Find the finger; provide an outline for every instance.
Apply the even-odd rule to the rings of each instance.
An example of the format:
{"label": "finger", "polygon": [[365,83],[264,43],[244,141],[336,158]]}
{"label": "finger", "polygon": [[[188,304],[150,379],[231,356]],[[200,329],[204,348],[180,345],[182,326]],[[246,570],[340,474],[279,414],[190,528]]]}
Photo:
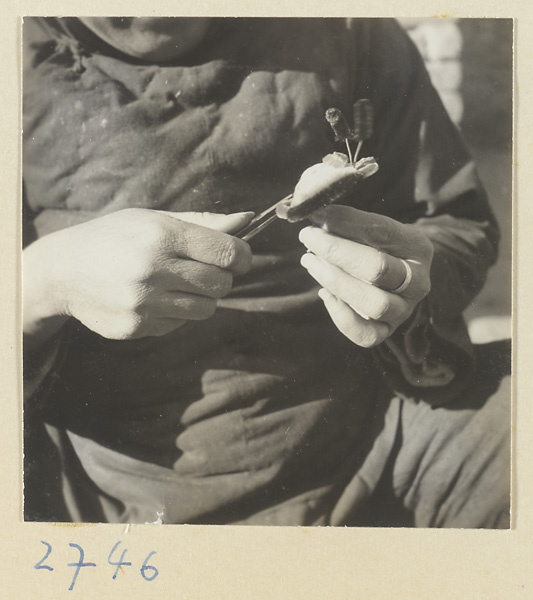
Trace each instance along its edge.
{"label": "finger", "polygon": [[247,225],[255,215],[250,211],[228,214],[229,215],[205,212],[173,212],[157,211],[179,220],[194,224],[214,230],[230,234],[239,230]]}
{"label": "finger", "polygon": [[396,289],[404,282],[406,274],[405,266],[401,260],[375,248],[333,235],[317,227],[306,227],[300,231],[300,241],[314,254],[326,261],[339,267],[344,271],[363,281],[367,282],[389,291]]}
{"label": "finger", "polygon": [[162,295],[153,301],[151,309],[154,316],[176,319],[195,320],[202,320],[210,318],[214,313],[218,304],[215,299],[197,295],[184,293],[174,293],[170,292]]}
{"label": "finger", "polygon": [[399,223],[393,219],[379,214],[361,211],[351,207],[339,205],[332,205],[313,214],[311,218],[312,222],[331,233],[350,240],[374,247],[398,258],[418,260],[425,262],[431,260],[433,248],[429,240],[413,225]]}
{"label": "finger", "polygon": [[409,308],[407,302],[401,297],[383,290],[354,278],[338,268],[307,252],[301,259],[302,264],[319,284],[348,305],[361,316],[377,321],[381,321],[393,326],[404,320]]}
{"label": "finger", "polygon": [[184,292],[216,299],[224,297],[231,291],[233,278],[230,272],[219,267],[185,259],[168,260],[163,270],[156,274],[156,283],[160,289],[177,292]]}
{"label": "finger", "polygon": [[[250,268],[252,257],[249,245],[244,241],[222,232],[178,218],[175,213],[161,213],[167,216],[170,224],[166,232],[164,243],[179,257],[186,258],[220,267],[236,274],[243,274]],[[213,215],[208,213],[196,213],[197,216],[204,214],[204,223],[212,224],[217,220],[220,224],[224,219],[225,215]],[[237,218],[231,221],[234,226],[247,221],[248,217],[244,219]],[[180,213],[180,216],[186,215],[186,213]],[[202,216],[197,218],[202,221]]]}
{"label": "finger", "polygon": [[388,325],[380,322],[368,321],[364,319],[350,308],[346,303],[336,297],[326,289],[322,289],[318,291],[321,299],[322,299],[329,314],[337,328],[349,339],[354,343],[365,348],[369,348],[377,345],[386,339],[390,334],[390,329]]}

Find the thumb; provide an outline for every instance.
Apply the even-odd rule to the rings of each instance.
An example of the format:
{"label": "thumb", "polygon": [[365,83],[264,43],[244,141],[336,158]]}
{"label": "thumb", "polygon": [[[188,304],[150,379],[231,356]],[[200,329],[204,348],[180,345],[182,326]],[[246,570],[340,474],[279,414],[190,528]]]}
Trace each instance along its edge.
{"label": "thumb", "polygon": [[233,213],[228,215],[205,212],[167,212],[161,211],[165,214],[176,219],[218,231],[230,234],[238,231],[249,223],[255,214],[249,211],[245,212]]}
{"label": "thumb", "polygon": [[309,218],[313,224],[324,229],[331,234],[375,248],[398,258],[409,260],[415,259],[427,261],[432,252],[432,247],[425,235],[411,225],[404,224],[384,215],[365,211],[343,205],[331,205],[326,208],[316,212]]}

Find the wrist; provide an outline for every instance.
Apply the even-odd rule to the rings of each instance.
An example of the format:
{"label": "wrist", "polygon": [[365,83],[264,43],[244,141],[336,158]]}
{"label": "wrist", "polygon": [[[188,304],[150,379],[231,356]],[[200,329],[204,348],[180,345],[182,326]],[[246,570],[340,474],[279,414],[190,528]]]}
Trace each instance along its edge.
{"label": "wrist", "polygon": [[35,242],[23,251],[23,329],[25,345],[31,349],[40,345],[55,333],[64,323],[68,319],[67,298],[64,287],[61,283],[59,264],[62,255],[56,251],[54,240],[54,233]]}

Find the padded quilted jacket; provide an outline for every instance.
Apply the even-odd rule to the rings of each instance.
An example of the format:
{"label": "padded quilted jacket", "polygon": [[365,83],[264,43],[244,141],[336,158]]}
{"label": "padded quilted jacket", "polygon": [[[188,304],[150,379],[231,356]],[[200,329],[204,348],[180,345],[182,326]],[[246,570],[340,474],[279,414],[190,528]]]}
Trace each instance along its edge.
{"label": "padded quilted jacket", "polygon": [[[431,85],[413,44],[394,22],[385,20],[299,19],[217,19],[201,45],[176,64],[149,64],[127,56],[99,39],[75,19],[27,19],[25,23],[24,130],[25,242],[71,225],[131,206],[172,211],[260,211],[291,192],[302,170],[339,148],[323,114],[332,105],[350,114],[354,100],[368,97],[375,108],[375,134],[363,147],[362,155],[375,156],[381,169],[343,203],[382,213],[423,228],[436,246],[431,293],[407,325],[377,351],[358,349],[336,330],[317,296],[316,284],[299,264],[298,225],[278,222],[251,241],[254,259],[252,271],[235,279],[235,286],[211,320],[190,323],[166,336],[128,341],[105,340],[73,320],[61,332],[59,358],[30,399],[30,414],[56,455],[56,472],[29,457],[27,474],[55,472],[47,478],[61,489],[49,519],[145,522],[164,514],[164,522],[324,524],[341,493],[361,465],[379,428],[387,401],[394,393],[439,405],[459,394],[472,368],[469,343],[460,314],[478,290],[495,255],[497,231],[469,157]],[[431,381],[429,365],[445,366],[441,380]]]}

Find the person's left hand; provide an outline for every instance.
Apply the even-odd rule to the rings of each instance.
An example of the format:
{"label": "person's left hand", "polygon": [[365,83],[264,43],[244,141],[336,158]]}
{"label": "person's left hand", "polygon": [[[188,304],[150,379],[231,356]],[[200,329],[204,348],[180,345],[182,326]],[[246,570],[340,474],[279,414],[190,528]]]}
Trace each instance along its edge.
{"label": "person's left hand", "polygon": [[301,259],[301,263],[322,287],[319,294],[337,328],[354,343],[363,347],[372,347],[384,341],[410,316],[416,306],[430,291],[430,270],[433,254],[433,247],[429,239],[414,226],[400,223],[390,218],[377,214],[364,212],[347,206],[333,205],[312,215],[311,219],[316,226],[305,227],[300,233],[300,240],[309,250]]}

